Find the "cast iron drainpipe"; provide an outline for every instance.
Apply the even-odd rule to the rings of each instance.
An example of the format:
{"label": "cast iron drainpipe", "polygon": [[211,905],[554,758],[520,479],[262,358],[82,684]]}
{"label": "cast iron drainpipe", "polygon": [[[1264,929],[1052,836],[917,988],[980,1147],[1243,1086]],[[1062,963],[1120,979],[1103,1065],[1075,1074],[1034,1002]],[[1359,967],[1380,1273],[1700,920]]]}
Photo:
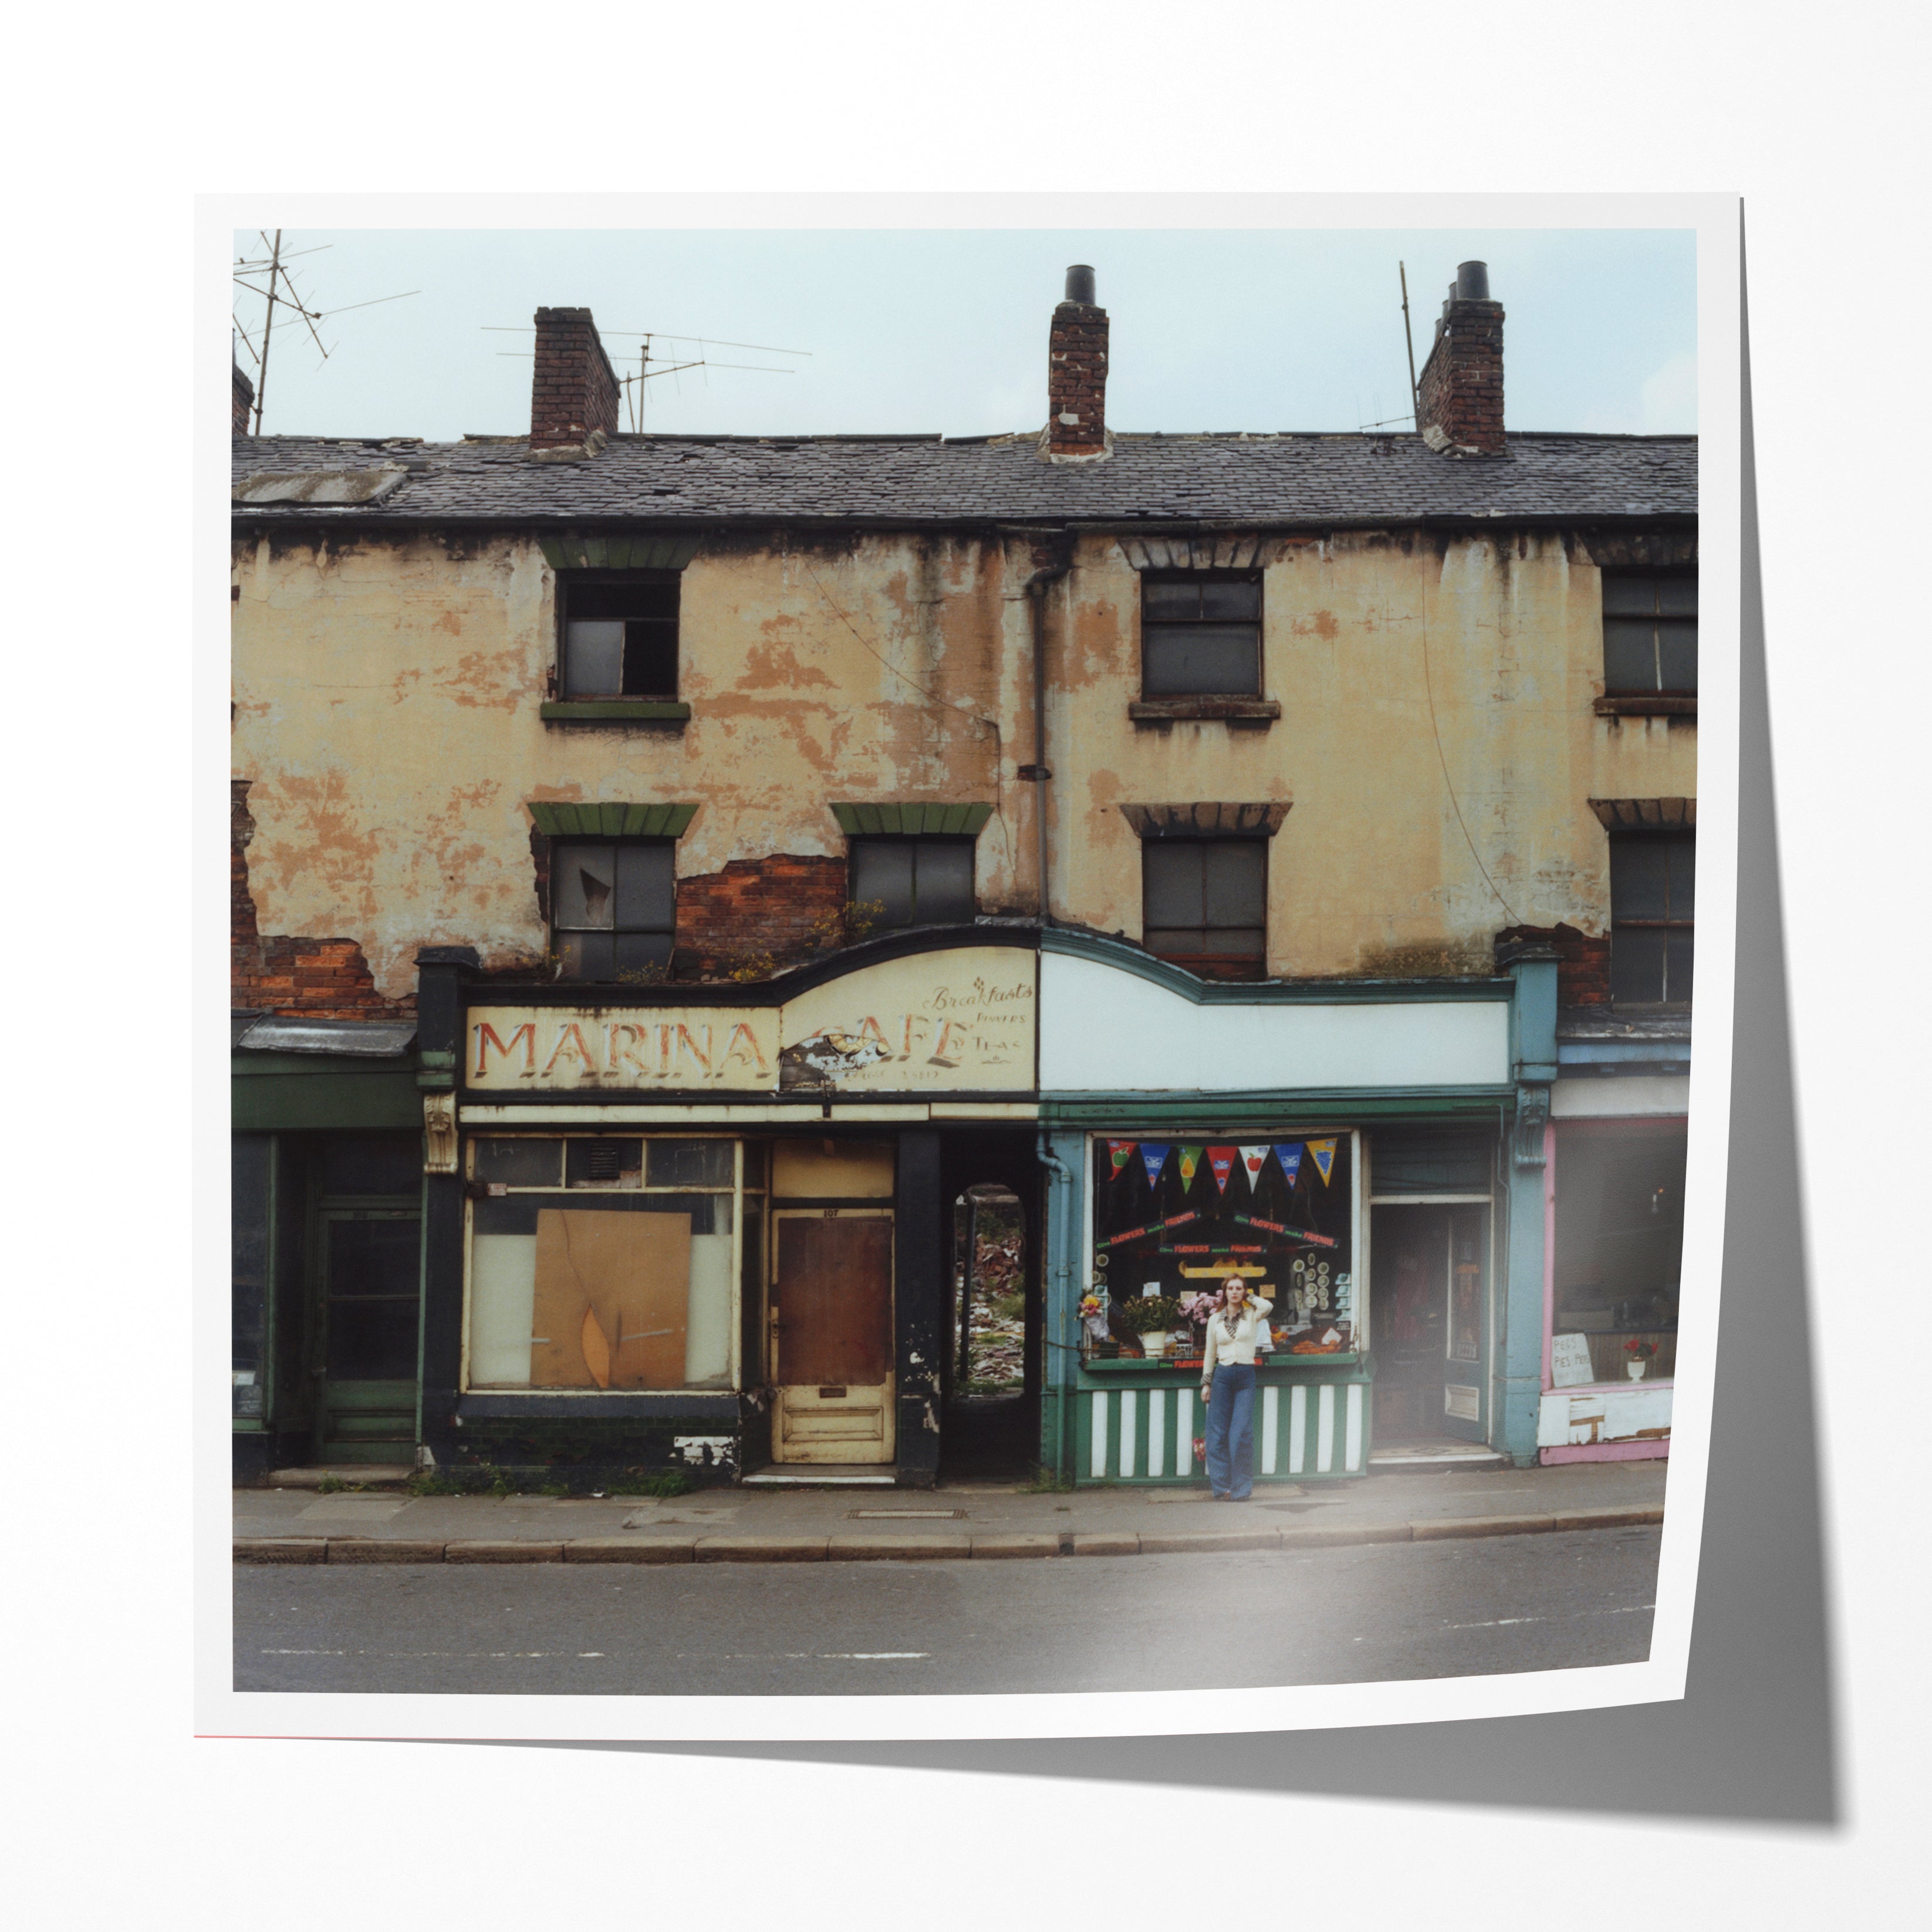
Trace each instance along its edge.
{"label": "cast iron drainpipe", "polygon": [[1034,662],[1034,762],[1032,774],[1036,786],[1036,858],[1040,896],[1040,917],[1042,928],[1052,922],[1048,876],[1048,856],[1046,707],[1046,596],[1048,586],[1067,577],[1072,566],[1071,537],[1066,531],[1050,532],[1054,550],[1052,561],[1030,574],[1022,589],[1031,604]]}

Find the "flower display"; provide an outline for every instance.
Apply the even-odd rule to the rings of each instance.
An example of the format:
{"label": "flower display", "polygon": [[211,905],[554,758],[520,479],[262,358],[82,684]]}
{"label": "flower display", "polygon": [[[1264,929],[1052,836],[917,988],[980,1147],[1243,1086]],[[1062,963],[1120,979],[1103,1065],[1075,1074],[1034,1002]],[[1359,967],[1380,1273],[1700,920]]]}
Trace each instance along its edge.
{"label": "flower display", "polygon": [[1642,1361],[1653,1358],[1658,1352],[1658,1346],[1655,1342],[1640,1337],[1634,1337],[1623,1343],[1624,1352],[1634,1360]]}

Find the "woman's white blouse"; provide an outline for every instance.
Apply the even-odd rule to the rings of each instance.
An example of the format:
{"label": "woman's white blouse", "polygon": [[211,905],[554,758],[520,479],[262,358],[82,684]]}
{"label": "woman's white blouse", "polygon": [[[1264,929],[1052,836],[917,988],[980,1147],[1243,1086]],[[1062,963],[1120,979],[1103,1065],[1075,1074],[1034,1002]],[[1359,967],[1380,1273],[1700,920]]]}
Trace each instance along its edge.
{"label": "woman's white blouse", "polygon": [[1202,1371],[1203,1384],[1210,1382],[1216,1364],[1252,1366],[1256,1359],[1257,1334],[1261,1320],[1271,1311],[1272,1303],[1266,1300],[1250,1298],[1238,1320],[1230,1327],[1226,1309],[1216,1312],[1207,1324]]}

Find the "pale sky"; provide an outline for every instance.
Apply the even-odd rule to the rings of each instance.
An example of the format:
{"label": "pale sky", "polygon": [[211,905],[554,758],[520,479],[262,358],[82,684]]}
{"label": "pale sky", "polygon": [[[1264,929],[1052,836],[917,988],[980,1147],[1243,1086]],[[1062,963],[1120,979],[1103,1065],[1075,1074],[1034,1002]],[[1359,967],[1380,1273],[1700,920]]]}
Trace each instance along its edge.
{"label": "pale sky", "polygon": [[[652,356],[705,357],[709,368],[652,377],[646,386],[646,430],[737,434],[915,432],[967,435],[1032,430],[1044,422],[1046,328],[1070,262],[1091,263],[1112,324],[1108,423],[1122,431],[1352,430],[1408,411],[1398,262],[1406,262],[1418,370],[1458,262],[1486,260],[1492,296],[1504,304],[1506,417],[1510,430],[1693,432],[1696,425],[1695,238],[1690,230],[287,230],[297,287],[310,307],[340,311],[320,325],[326,363],[299,320],[278,314],[263,429],[268,433],[454,438],[528,428],[531,314],[538,305],[590,306],[620,376],[638,368],[641,331],[659,332]],[[260,298],[237,289],[235,315],[259,344]],[[236,236],[237,255],[266,255],[254,234]],[[776,375],[719,366],[728,362],[790,371]],[[409,298],[349,308],[410,290]]]}

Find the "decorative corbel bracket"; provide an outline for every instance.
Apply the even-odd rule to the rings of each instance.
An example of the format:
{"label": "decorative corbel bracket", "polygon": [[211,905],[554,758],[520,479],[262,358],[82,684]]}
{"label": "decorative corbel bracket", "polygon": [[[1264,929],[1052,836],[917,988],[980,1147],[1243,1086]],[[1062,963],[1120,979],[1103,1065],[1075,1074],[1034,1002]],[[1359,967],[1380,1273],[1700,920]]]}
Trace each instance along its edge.
{"label": "decorative corbel bracket", "polygon": [[1550,1118],[1551,1089],[1546,1084],[1520,1084],[1517,1090],[1513,1147],[1514,1164],[1518,1168],[1540,1168],[1545,1166],[1545,1131]]}
{"label": "decorative corbel bracket", "polygon": [[424,1172],[428,1174],[454,1175],[458,1168],[458,1144],[455,1095],[452,1090],[426,1092],[423,1096],[424,1132]]}

